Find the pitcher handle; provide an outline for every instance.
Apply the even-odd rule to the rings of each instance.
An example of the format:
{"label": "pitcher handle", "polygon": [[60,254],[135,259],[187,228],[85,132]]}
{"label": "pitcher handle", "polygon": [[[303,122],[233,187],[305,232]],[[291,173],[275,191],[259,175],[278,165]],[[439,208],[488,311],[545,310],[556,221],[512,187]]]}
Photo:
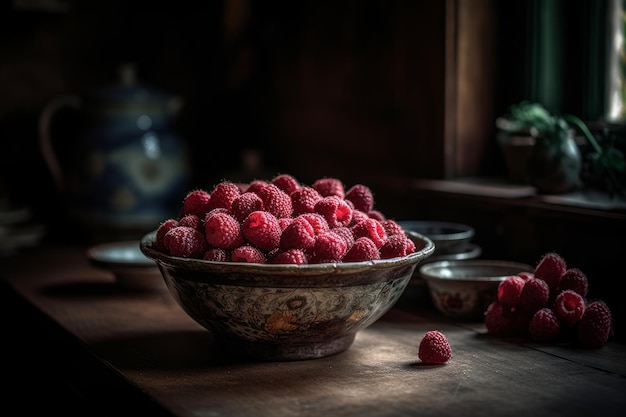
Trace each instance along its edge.
{"label": "pitcher handle", "polygon": [[38,125],[39,145],[42,156],[53,178],[54,183],[59,191],[63,191],[63,172],[58,159],[53,148],[50,129],[52,120],[57,111],[63,108],[69,107],[78,109],[81,104],[79,96],[73,95],[64,95],[54,99],[45,106],[42,111],[39,118]]}

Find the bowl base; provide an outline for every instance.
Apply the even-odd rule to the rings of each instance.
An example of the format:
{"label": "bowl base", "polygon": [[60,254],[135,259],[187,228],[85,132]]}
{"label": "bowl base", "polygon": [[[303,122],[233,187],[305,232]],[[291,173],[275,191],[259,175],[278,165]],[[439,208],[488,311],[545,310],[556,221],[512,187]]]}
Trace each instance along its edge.
{"label": "bowl base", "polygon": [[253,359],[271,361],[295,361],[321,358],[340,353],[348,349],[353,343],[355,339],[355,333],[350,333],[328,341],[314,343],[300,344],[265,342],[258,342],[241,340],[223,339],[217,339],[221,349],[230,354],[248,357]]}

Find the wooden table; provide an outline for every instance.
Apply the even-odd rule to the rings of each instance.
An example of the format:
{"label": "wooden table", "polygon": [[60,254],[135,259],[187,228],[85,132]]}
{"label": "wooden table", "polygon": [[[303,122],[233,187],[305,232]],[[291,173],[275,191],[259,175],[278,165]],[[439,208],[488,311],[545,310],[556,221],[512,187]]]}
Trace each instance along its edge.
{"label": "wooden table", "polygon": [[[505,340],[488,336],[482,323],[457,322],[443,318],[433,308],[426,296],[407,291],[397,305],[374,325],[358,333],[353,346],[345,352],[328,358],[290,362],[254,362],[221,355],[215,349],[211,334],[189,318],[165,291],[141,292],[120,288],[109,273],[90,266],[83,248],[72,246],[43,246],[2,261],[5,266],[2,286],[3,326],[4,364],[5,376],[11,388],[3,391],[3,407],[13,404],[21,410],[17,415],[57,411],[64,415],[221,416],[426,416],[575,416],[584,415],[625,416],[626,404],[626,346],[615,340],[596,350],[530,343],[526,340]],[[445,333],[453,348],[453,358],[443,366],[422,366],[417,357],[417,346],[424,333],[435,328]]]}

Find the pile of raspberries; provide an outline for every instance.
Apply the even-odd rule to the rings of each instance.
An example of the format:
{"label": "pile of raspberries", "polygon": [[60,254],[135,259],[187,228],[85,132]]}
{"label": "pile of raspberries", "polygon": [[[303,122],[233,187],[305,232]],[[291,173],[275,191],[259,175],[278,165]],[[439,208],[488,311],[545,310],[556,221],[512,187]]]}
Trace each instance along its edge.
{"label": "pile of raspberries", "polygon": [[489,305],[485,313],[484,323],[489,333],[500,335],[524,335],[537,342],[552,342],[563,341],[574,342],[585,348],[601,348],[613,334],[611,310],[603,300],[587,300],[588,286],[588,278],[580,269],[567,266],[566,261],[558,253],[550,252],[542,257],[532,273],[523,273],[508,277],[499,284],[496,300]]}
{"label": "pile of raspberries", "polygon": [[167,219],[159,225],[152,248],[172,256],[210,260],[210,261],[285,264],[307,264],[356,262],[403,257],[415,252],[416,246],[397,222],[386,218],[381,212],[374,209],[374,195],[366,185],[358,184],[346,190],[341,180],[334,178],[320,178],[310,186],[301,183],[292,175],[280,174],[269,180],[255,180],[249,183],[237,183],[225,180],[215,185],[212,190],[194,189],[185,196],[181,210],[177,217]]}

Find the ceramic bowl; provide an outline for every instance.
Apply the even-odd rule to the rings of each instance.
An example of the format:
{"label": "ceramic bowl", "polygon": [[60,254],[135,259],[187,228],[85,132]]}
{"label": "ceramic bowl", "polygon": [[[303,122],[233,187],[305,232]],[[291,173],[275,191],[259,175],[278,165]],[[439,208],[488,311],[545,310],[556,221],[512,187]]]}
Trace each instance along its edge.
{"label": "ceramic bowl", "polygon": [[428,263],[420,267],[418,271],[426,283],[433,303],[442,314],[455,319],[477,320],[482,319],[487,306],[496,299],[498,286],[502,280],[511,275],[516,275],[521,272],[531,272],[535,269],[530,265],[516,262],[496,260],[470,259],[453,261],[448,260]]}
{"label": "ceramic bowl", "polygon": [[154,231],[141,238],[141,251],[155,261],[173,298],[191,318],[214,334],[217,345],[229,352],[257,359],[286,361],[319,358],[343,352],[351,346],[357,332],[371,325],[392,307],[405,289],[417,265],[434,252],[434,245],[430,239],[422,237],[415,252],[405,257],[364,262],[290,265],[219,262],[169,256],[151,248],[156,235]]}
{"label": "ceramic bowl", "polygon": [[397,222],[408,232],[414,232],[426,236],[434,242],[435,246],[435,256],[457,253],[465,248],[475,235],[475,229],[471,226],[465,224],[452,222],[436,221],[401,220]]}

